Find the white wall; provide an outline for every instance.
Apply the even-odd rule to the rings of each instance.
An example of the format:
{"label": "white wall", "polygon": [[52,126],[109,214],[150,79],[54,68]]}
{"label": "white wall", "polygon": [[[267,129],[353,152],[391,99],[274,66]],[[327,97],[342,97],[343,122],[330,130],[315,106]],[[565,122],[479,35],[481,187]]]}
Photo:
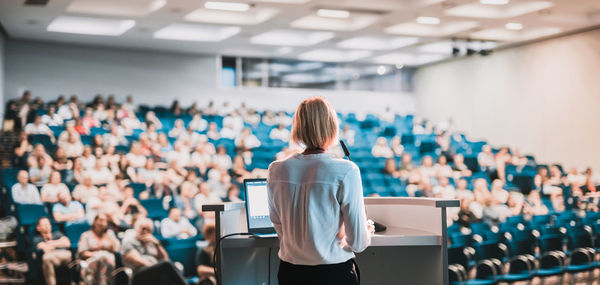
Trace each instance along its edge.
{"label": "white wall", "polygon": [[520,148],[523,152],[535,154],[538,159],[547,162],[562,162],[565,166],[594,167],[596,173],[600,171],[600,151],[598,147],[600,140],[600,30],[588,32],[541,42],[522,47],[501,51],[487,57],[476,56],[425,67],[418,70],[416,76],[416,91],[420,114],[435,121],[451,117],[455,120],[455,125],[474,137],[485,138],[494,145],[508,145]]}
{"label": "white wall", "polygon": [[4,100],[5,96],[4,95],[4,76],[5,76],[4,72],[5,60],[4,61],[5,55],[5,40],[3,32],[0,26],[0,126],[2,125],[4,117],[4,113],[5,109]]}
{"label": "white wall", "polygon": [[175,99],[179,99],[184,107],[195,101],[204,106],[210,99],[218,103],[227,100],[235,103],[244,102],[259,109],[271,108],[293,110],[302,99],[316,95],[321,95],[331,99],[334,106],[340,111],[380,111],[389,106],[401,113],[412,113],[416,111],[414,97],[409,94],[316,90],[281,89],[277,90],[269,90],[258,88],[247,90],[225,90],[217,88],[217,61],[215,56],[203,55],[175,54],[158,52],[91,47],[17,40],[9,40],[6,49],[6,78],[5,91],[8,99],[17,98],[25,90],[31,90],[33,97],[40,97],[47,100],[54,99],[60,94],[68,95],[75,94],[86,101],[96,94],[115,94],[118,101],[128,94],[132,94],[137,104],[168,105]]}

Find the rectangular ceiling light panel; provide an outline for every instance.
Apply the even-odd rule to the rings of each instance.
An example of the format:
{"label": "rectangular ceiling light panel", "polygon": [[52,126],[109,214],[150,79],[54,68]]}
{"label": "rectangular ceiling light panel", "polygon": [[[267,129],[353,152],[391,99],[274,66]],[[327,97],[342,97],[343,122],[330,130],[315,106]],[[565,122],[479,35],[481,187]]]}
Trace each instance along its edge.
{"label": "rectangular ceiling light panel", "polygon": [[129,0],[125,1],[121,0],[75,0],[67,6],[66,11],[72,13],[78,13],[98,15],[102,15],[126,17],[141,17],[150,14],[166,5],[167,1],[165,0]]}
{"label": "rectangular ceiling light panel", "polygon": [[242,25],[256,25],[264,22],[270,19],[278,13],[278,10],[273,8],[254,8],[246,12],[238,12],[228,11],[212,10],[204,8],[200,8],[186,15],[184,18],[187,21],[219,24]]}
{"label": "rectangular ceiling light panel", "polygon": [[340,18],[324,17],[317,15],[309,15],[298,19],[290,23],[293,28],[320,30],[341,31],[355,31],[366,27],[372,24],[378,20],[379,16],[368,14],[359,14],[353,13],[347,18]]}
{"label": "rectangular ceiling light panel", "polygon": [[360,36],[341,41],[336,45],[340,48],[350,49],[371,50],[390,50],[400,48],[407,46],[412,45],[418,42],[418,38],[414,37],[392,37],[370,36]]}
{"label": "rectangular ceiling light panel", "polygon": [[476,2],[458,6],[446,10],[444,14],[451,16],[475,18],[504,19],[516,17],[546,9],[554,6],[553,2],[545,1],[524,1],[518,2],[514,1],[506,5],[488,5]]}
{"label": "rectangular ceiling light panel", "polygon": [[59,16],[52,21],[47,27],[47,31],[52,32],[92,35],[113,36],[119,36],[132,28],[135,24],[135,20],[125,20],[101,18],[66,16]]}
{"label": "rectangular ceiling light panel", "polygon": [[310,51],[306,52],[299,55],[299,58],[303,60],[313,61],[336,62],[345,62],[354,61],[369,56],[373,53],[371,51],[357,50],[350,50],[322,49],[317,49]]}
{"label": "rectangular ceiling light panel", "polygon": [[477,22],[469,21],[456,21],[452,22],[444,22],[438,25],[426,25],[413,22],[409,22],[391,26],[385,29],[385,32],[391,34],[414,36],[435,37],[442,37],[469,30],[477,27],[478,26]]}
{"label": "rectangular ceiling light panel", "polygon": [[255,36],[250,39],[250,42],[254,44],[286,46],[310,46],[333,38],[335,34],[331,32],[315,31],[308,31],[285,29],[275,29]]}
{"label": "rectangular ceiling light panel", "polygon": [[187,41],[208,42],[220,42],[239,33],[241,29],[235,26],[223,26],[201,25],[193,24],[173,23],[155,32],[153,36],[158,39]]}

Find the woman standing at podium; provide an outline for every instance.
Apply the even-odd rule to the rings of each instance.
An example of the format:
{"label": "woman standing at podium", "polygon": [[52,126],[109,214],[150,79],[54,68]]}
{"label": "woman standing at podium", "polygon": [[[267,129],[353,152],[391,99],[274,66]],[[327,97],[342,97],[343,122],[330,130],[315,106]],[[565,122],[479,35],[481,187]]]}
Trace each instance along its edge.
{"label": "woman standing at podium", "polygon": [[270,165],[268,179],[270,216],[280,240],[280,249],[278,255],[281,261],[278,274],[279,285],[302,284],[359,284],[357,269],[353,264],[354,252],[362,252],[370,243],[370,236],[374,231],[372,223],[367,221],[364,207],[362,186],[359,168],[351,161],[333,158],[326,150],[338,141],[338,120],[336,112],[326,100],[321,97],[314,97],[305,100],[300,104],[293,118],[291,140],[305,147],[305,150],[284,160],[274,162]]}

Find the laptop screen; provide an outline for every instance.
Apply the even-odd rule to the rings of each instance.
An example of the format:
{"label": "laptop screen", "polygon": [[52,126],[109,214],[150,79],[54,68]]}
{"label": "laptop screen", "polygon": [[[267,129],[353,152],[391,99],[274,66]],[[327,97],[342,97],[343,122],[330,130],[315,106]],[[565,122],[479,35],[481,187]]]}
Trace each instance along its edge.
{"label": "laptop screen", "polygon": [[260,228],[274,228],[270,218],[269,212],[267,183],[266,179],[253,179],[244,181],[246,192],[246,203],[248,219],[248,227],[249,231]]}

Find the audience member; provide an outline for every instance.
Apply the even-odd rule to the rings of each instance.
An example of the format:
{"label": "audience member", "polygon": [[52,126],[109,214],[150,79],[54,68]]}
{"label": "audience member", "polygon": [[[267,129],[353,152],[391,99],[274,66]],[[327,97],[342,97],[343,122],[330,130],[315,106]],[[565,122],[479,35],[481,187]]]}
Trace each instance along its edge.
{"label": "audience member", "polygon": [[61,176],[59,171],[53,171],[50,176],[49,182],[42,187],[41,192],[41,199],[43,202],[54,203],[58,201],[58,193],[64,193],[70,195],[70,192],[68,188],[65,184],[61,182]]}
{"label": "audience member", "polygon": [[200,279],[200,285],[212,285],[216,284],[215,272],[214,268],[215,266],[213,257],[215,253],[216,237],[216,232],[214,224],[207,224],[202,228],[202,233],[205,239],[208,243],[200,252],[198,260],[197,273]]}
{"label": "audience member", "polygon": [[55,268],[58,267],[67,265],[71,261],[72,255],[69,249],[71,244],[68,238],[61,233],[60,231],[56,230],[53,231],[50,221],[47,217],[40,217],[36,224],[36,233],[33,239],[32,244],[38,249],[43,251],[42,260],[42,269],[44,276],[47,285],[56,285],[57,283],[55,273]]}
{"label": "audience member", "polygon": [[376,143],[373,147],[371,152],[374,157],[378,157],[389,158],[394,156],[392,149],[388,146],[386,138],[382,137],[379,137],[376,142]]}
{"label": "audience member", "polygon": [[96,284],[100,285],[111,284],[111,273],[115,268],[115,252],[119,251],[120,243],[113,231],[108,228],[108,219],[105,214],[101,213],[95,217],[90,229],[82,234],[78,243],[78,247],[77,256],[81,259],[86,261],[87,266],[82,267],[82,283],[91,285]]}
{"label": "audience member", "polygon": [[161,235],[165,238],[171,238],[175,237],[181,239],[183,239],[195,236],[197,234],[197,230],[184,215],[183,217],[180,208],[175,207],[170,209],[167,217],[161,221],[161,228],[160,226]]}
{"label": "audience member", "polygon": [[18,183],[12,186],[11,192],[13,201],[20,204],[42,204],[42,202],[39,191],[34,185],[29,183],[29,176],[28,172],[24,170],[20,170],[18,173],[17,178]]}
{"label": "audience member", "polygon": [[169,260],[168,254],[161,244],[153,235],[153,224],[151,220],[147,218],[138,218],[134,226],[135,231],[131,234],[124,236],[123,243],[121,250],[125,266],[133,269],[132,285],[150,284],[165,285],[178,284],[185,285],[187,283],[175,267]]}
{"label": "audience member", "polygon": [[85,215],[85,211],[82,204],[77,201],[72,201],[71,195],[68,193],[62,192],[58,194],[58,202],[53,205],[52,210],[53,217],[55,221],[60,222],[66,222],[67,224],[74,223],[83,222]]}

